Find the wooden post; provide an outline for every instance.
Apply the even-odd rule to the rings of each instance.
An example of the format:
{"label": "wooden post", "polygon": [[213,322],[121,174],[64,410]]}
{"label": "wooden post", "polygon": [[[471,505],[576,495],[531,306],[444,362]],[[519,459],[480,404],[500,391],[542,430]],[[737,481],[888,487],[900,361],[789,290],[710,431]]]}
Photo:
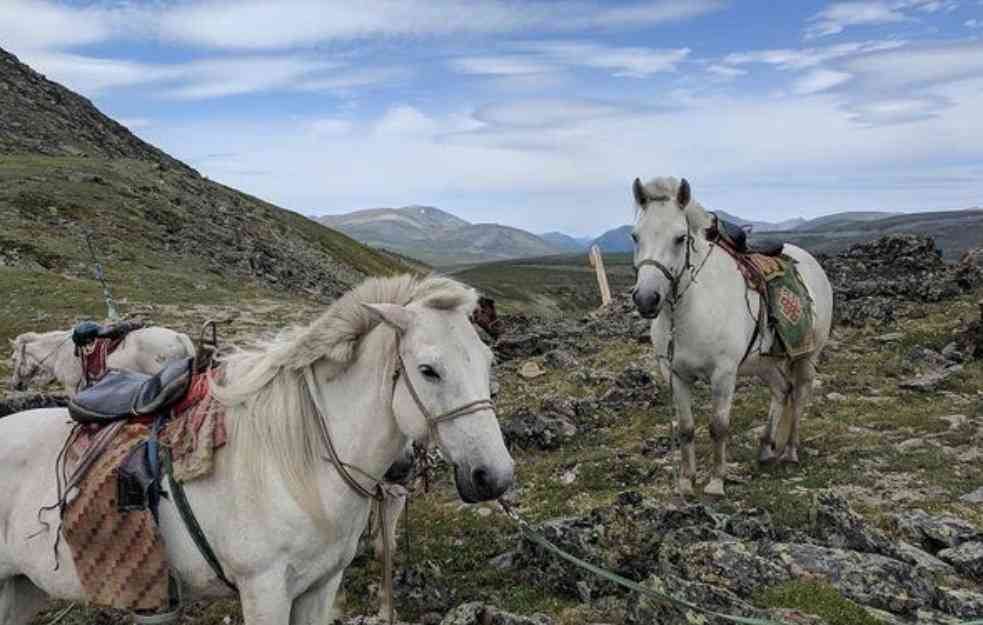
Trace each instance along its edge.
{"label": "wooden post", "polygon": [[612,299],[601,252],[597,245],[592,245],[589,256],[591,266],[595,268],[598,283],[601,295],[602,307],[610,304]]}

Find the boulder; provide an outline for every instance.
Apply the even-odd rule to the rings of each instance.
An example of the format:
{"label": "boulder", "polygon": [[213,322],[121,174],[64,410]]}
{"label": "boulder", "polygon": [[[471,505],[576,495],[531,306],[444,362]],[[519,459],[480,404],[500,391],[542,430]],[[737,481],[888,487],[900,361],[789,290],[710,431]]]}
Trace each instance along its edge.
{"label": "boulder", "polygon": [[459,606],[448,613],[439,624],[442,625],[553,625],[553,620],[544,614],[535,614],[531,616],[522,616],[513,614],[485,604],[480,602],[471,602]]}
{"label": "boulder", "polygon": [[979,580],[983,580],[983,542],[979,541],[961,543],[957,546],[942,550],[937,554],[940,559],[950,564],[963,575]]}
{"label": "boulder", "polygon": [[944,612],[963,619],[977,619],[983,617],[983,594],[969,590],[941,587],[939,591],[938,606]]}
{"label": "boulder", "polygon": [[931,515],[919,509],[892,514],[889,518],[893,530],[899,534],[912,544],[920,547],[931,554],[935,554],[944,549],[958,546],[966,542],[983,540],[983,533],[978,529],[962,519],[949,515]]}
{"label": "boulder", "polygon": [[534,448],[545,450],[550,450],[558,448],[566,441],[577,435],[578,431],[577,426],[564,416],[545,416],[523,411],[512,416],[501,429],[508,445],[527,449]]}

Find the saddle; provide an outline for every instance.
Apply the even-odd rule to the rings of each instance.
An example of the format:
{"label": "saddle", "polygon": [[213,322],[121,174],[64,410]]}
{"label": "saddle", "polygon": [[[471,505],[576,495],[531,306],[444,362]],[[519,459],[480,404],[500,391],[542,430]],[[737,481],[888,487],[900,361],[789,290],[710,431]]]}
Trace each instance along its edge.
{"label": "saddle", "polygon": [[85,321],[78,324],[73,331],[72,338],[74,344],[79,348],[85,347],[93,343],[98,339],[121,339],[131,332],[143,328],[144,324],[139,321],[125,321],[113,324],[101,325],[95,322],[89,321]]}
{"label": "saddle", "polygon": [[770,257],[776,257],[782,254],[784,246],[784,242],[773,240],[749,241],[748,236],[749,231],[742,227],[722,219],[714,214],[714,222],[708,233],[708,239],[724,239],[738,254],[749,255],[759,254]]}
{"label": "saddle", "polygon": [[194,358],[187,358],[173,361],[157,374],[151,375],[125,370],[111,370],[97,383],[79,392],[69,403],[69,415],[78,423],[103,425],[118,421],[144,417],[152,417],[178,402],[188,394],[192,378]]}

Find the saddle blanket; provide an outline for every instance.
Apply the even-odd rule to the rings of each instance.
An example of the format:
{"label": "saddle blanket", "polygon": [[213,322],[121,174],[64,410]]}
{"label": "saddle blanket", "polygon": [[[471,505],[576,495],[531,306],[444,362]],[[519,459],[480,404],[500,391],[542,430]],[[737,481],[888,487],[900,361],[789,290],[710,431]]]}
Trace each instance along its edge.
{"label": "saddle blanket", "polygon": [[116,351],[125,339],[125,335],[120,337],[96,339],[89,347],[85,348],[81,356],[84,378],[87,384],[93,384],[102,378],[108,371],[107,357]]}
{"label": "saddle blanket", "polygon": [[[88,601],[93,604],[127,610],[145,610],[158,611],[168,607],[169,571],[162,539],[150,510],[119,510],[118,471],[130,452],[149,438],[151,425],[145,421],[132,421],[96,428],[80,425],[67,449],[68,473],[83,460],[86,452],[104,436],[112,436],[112,440],[87,471],[78,486],[78,492],[66,505],[62,519],[64,536],[69,546]],[[174,478],[183,482],[201,478],[212,471],[215,451],[227,442],[223,411],[219,403],[210,396],[207,373],[194,376],[188,396],[172,408],[174,414],[159,437],[162,444],[171,447]]]}
{"label": "saddle blanket", "polygon": [[752,264],[764,281],[764,292],[767,297],[770,315],[777,338],[769,356],[784,357],[796,360],[815,351],[814,314],[813,302],[806,286],[796,268],[796,261],[789,256],[771,257],[756,254],[748,256],[748,262]]}

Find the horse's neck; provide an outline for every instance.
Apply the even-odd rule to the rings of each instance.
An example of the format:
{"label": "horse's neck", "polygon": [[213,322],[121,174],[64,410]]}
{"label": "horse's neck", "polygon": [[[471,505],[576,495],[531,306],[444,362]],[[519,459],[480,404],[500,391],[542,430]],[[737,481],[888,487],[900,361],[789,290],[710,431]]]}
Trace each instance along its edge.
{"label": "horse's neck", "polygon": [[[717,315],[728,314],[732,307],[739,307],[743,309],[747,305],[743,298],[731,297],[730,290],[743,292],[745,281],[733,259],[722,248],[701,237],[695,244],[695,249],[691,258],[692,273],[687,271],[679,287],[683,296],[677,306],[677,325],[685,324],[686,320],[698,318],[693,312],[711,310]],[[731,285],[735,285],[734,289],[727,288]]]}
{"label": "horse's neck", "polygon": [[375,477],[382,477],[395,461],[405,442],[405,438],[398,428],[392,414],[389,366],[385,356],[380,353],[383,344],[378,332],[373,332],[367,340],[364,356],[324,387],[325,407],[331,413],[325,416],[328,430],[342,460]]}

